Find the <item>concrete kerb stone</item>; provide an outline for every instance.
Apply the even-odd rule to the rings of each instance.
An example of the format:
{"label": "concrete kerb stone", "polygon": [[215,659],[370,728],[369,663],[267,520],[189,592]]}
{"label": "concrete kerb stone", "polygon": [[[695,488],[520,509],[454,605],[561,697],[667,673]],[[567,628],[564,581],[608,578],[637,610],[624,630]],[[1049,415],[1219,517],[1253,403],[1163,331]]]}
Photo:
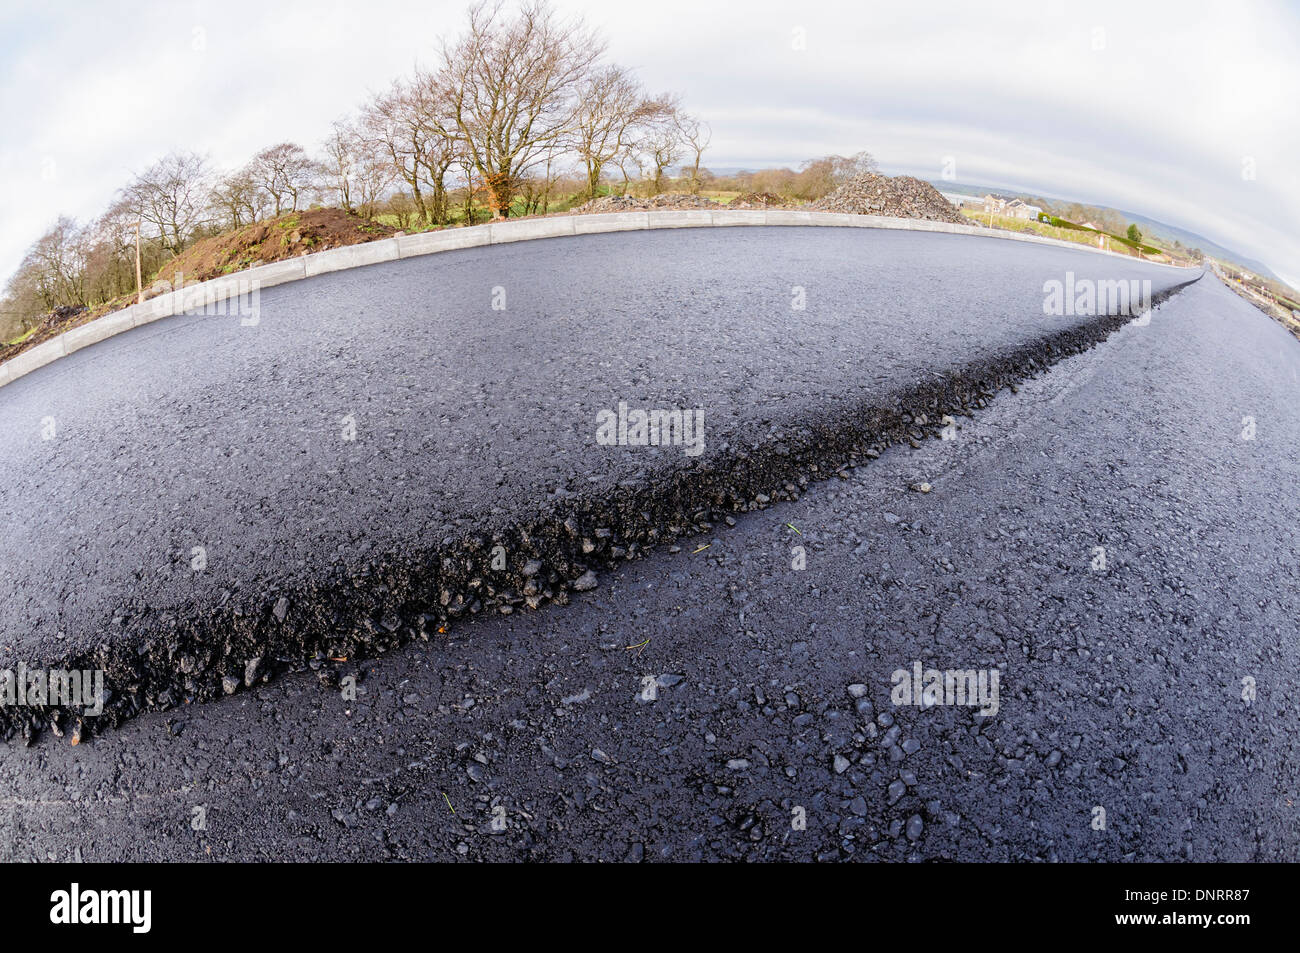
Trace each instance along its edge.
{"label": "concrete kerb stone", "polygon": [[641,230],[649,228],[649,213],[644,210],[634,212],[619,212],[602,214],[573,216],[574,222],[575,234],[590,234],[629,230]]}
{"label": "concrete kerb stone", "polygon": [[830,213],[785,209],[753,210],[695,209],[638,211],[532,219],[418,233],[349,246],[264,265],[171,292],[83,325],[0,364],[0,387],[67,354],[144,324],[264,288],[324,273],[451,250],[545,238],[646,229],[745,225],[862,227],[964,234],[1049,245],[1130,259],[1122,253],[1047,237],[970,225],[846,213]]}
{"label": "concrete kerb stone", "polygon": [[662,228],[709,226],[713,224],[712,216],[713,212],[707,209],[701,210],[654,210],[647,212],[647,227],[651,229]]}
{"label": "concrete kerb stone", "polygon": [[741,225],[767,225],[767,214],[765,210],[715,210],[710,212],[711,224],[723,227]]}
{"label": "concrete kerb stone", "polygon": [[482,228],[473,227],[448,229],[404,235],[397,238],[399,257],[403,259],[452,250],[483,246],[490,243],[490,230]]}
{"label": "concrete kerb stone", "polygon": [[870,217],[847,213],[830,213],[810,212],[811,221],[809,224],[820,226],[869,227],[871,223],[863,220]]}
{"label": "concrete kerb stone", "polygon": [[61,335],[28,350],[4,363],[8,376],[7,380],[12,381],[65,356],[65,343]]}
{"label": "concrete kerb stone", "polygon": [[532,219],[516,221],[494,222],[488,225],[490,239],[490,243],[497,244],[543,238],[571,236],[575,234],[574,216],[562,216],[564,217]]}
{"label": "concrete kerb stone", "polygon": [[226,277],[228,279],[241,279],[257,283],[253,287],[265,288],[307,277],[306,261],[309,256],[300,257],[258,266]]}
{"label": "concrete kerb stone", "polygon": [[400,247],[396,238],[385,239],[337,248],[309,255],[303,259],[306,278],[325,273],[396,260],[400,257]]}
{"label": "concrete kerb stone", "polygon": [[776,209],[769,209],[764,212],[764,225],[786,226],[815,225],[814,213],[807,211]]}
{"label": "concrete kerb stone", "polygon": [[177,314],[177,305],[181,294],[180,290],[162,294],[145,302],[137,313],[135,325],[139,326]]}
{"label": "concrete kerb stone", "polygon": [[136,316],[129,308],[100,318],[67,332],[55,339],[64,341],[64,354],[70,354],[85,347],[135,327]]}

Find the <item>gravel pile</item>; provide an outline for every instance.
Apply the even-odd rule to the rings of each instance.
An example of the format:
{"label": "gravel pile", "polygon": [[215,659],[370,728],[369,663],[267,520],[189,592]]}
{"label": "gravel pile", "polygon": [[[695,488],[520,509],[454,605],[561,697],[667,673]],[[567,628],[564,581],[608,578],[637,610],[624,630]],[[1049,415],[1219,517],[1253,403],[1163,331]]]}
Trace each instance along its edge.
{"label": "gravel pile", "polygon": [[866,214],[937,221],[959,224],[971,224],[929,183],[907,176],[890,177],[874,173],[862,173],[810,206],[812,210],[841,213]]}
{"label": "gravel pile", "polygon": [[616,195],[604,196],[588,202],[565,214],[579,214],[666,209],[681,209],[722,208],[720,204],[704,197],[683,193],[665,193],[654,196],[642,197],[626,195]]}
{"label": "gravel pile", "polygon": [[793,204],[778,195],[768,192],[750,192],[741,194],[728,203],[728,208],[757,209],[786,207]]}

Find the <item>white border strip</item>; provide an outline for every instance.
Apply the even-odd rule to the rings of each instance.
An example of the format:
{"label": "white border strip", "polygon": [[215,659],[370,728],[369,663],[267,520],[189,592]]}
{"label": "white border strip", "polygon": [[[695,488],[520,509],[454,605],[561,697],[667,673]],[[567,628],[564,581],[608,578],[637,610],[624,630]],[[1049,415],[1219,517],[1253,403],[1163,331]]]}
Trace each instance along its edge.
{"label": "white border strip", "polygon": [[[253,281],[261,289],[329,272],[459,249],[529,240],[630,230],[755,225],[856,227],[966,234],[1056,246],[1134,260],[1129,256],[1082,244],[1030,234],[968,225],[867,215],[790,210],[697,210],[658,210],[563,216],[502,222],[412,234],[333,249],[265,265],[179,289],[104,316],[46,341],[0,364],[0,386],[99,341],[151,322],[245,294]],[[1149,261],[1150,265],[1183,268]]]}

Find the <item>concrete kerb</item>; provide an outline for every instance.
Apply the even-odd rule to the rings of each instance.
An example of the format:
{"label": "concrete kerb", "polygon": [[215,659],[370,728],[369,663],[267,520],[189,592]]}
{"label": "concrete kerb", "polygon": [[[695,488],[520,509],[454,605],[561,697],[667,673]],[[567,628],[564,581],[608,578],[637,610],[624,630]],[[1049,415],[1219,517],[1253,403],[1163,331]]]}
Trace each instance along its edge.
{"label": "concrete kerb", "polygon": [[256,283],[256,287],[265,288],[307,277],[305,261],[309,256],[302,257],[261,265],[226,277],[230,279],[241,279]]}
{"label": "concrete kerb", "polygon": [[65,349],[64,334],[24,352],[8,361],[4,365],[8,373],[8,380],[14,380],[66,355]]}
{"label": "concrete kerb", "polygon": [[699,210],[652,210],[647,212],[647,227],[651,229],[662,228],[689,227],[711,226],[713,222],[713,212],[707,209]]}
{"label": "concrete kerb", "polygon": [[531,219],[517,221],[495,222],[488,225],[490,242],[495,244],[544,238],[573,236],[576,232],[574,221],[575,216],[563,216],[563,217]]}
{"label": "concrete kerb", "polygon": [[709,212],[711,224],[716,226],[767,225],[767,212],[763,210],[715,210]]}
{"label": "concrete kerb", "polygon": [[636,211],[574,216],[575,234],[590,234],[629,230],[643,230],[649,228],[649,213],[645,211]]}
{"label": "concrete kerb", "polygon": [[334,271],[459,249],[522,241],[631,230],[749,225],[857,227],[972,235],[1042,244],[1132,259],[1120,253],[1048,237],[970,225],[846,213],[831,213],[784,209],[757,210],[695,209],[623,212],[530,219],[412,234],[334,249],[256,267],[174,291],[89,322],[0,364],[0,386],[80,349],[144,324],[200,307],[206,307],[260,289]]}
{"label": "concrete kerb", "polygon": [[481,228],[457,228],[399,236],[397,240],[399,251],[399,257],[403,259],[452,250],[483,246],[490,243],[491,234],[489,229]]}
{"label": "concrete kerb", "polygon": [[396,237],[342,247],[305,256],[302,260],[305,267],[305,278],[325,273],[396,260],[400,257],[400,248]]}
{"label": "concrete kerb", "polygon": [[93,321],[65,333],[54,340],[64,341],[64,354],[70,354],[85,347],[136,327],[136,314],[128,308]]}

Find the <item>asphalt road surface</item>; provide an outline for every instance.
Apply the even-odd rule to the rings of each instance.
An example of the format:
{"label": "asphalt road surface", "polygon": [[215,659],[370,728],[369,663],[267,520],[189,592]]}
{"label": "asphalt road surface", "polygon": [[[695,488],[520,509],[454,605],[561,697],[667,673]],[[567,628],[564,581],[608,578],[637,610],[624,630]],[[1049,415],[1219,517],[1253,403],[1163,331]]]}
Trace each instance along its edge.
{"label": "asphalt road surface", "polygon": [[[11,859],[359,858],[450,859],[1297,859],[1297,508],[1300,343],[1208,276],[1090,349],[956,418],[953,427],[814,474],[777,500],[712,520],[711,528],[598,572],[599,586],[544,611],[472,612],[376,659],[316,659],[308,671],[239,687],[232,698],[142,714],[75,747],[49,733],[0,754],[2,856]],[[703,458],[743,439],[746,402],[781,436],[810,408],[853,407],[855,374],[875,405],[908,404],[920,381],[1063,329],[1042,315],[1042,282],[1067,270],[1116,277],[1112,259],[960,237],[807,231],[797,241],[768,232],[661,236],[659,266],[682,296],[712,269],[700,291],[743,326],[746,298],[718,274],[724,248],[780,274],[771,293],[802,283],[812,303],[837,282],[855,285],[836,305],[863,330],[793,333],[778,356],[807,387],[782,401],[778,362],[756,353],[730,369],[743,383],[699,382],[723,400]],[[973,705],[896,705],[893,673],[914,666],[999,673],[996,713],[981,716]],[[508,448],[512,480],[528,480],[527,457],[576,462],[630,494],[665,474],[623,458],[654,449],[585,454],[563,457],[560,442]],[[63,395],[63,413],[97,405],[90,373],[54,366],[61,374],[0,390],[5,423]],[[646,258],[653,233],[592,245],[606,270],[600,279],[569,277],[572,306],[597,314],[589,290],[617,314],[619,256]],[[91,350],[84,362],[126,360],[161,368],[166,334],[214,334],[210,317],[142,331]],[[164,481],[116,516],[138,528],[108,550],[124,563],[150,564],[149,513],[176,514]],[[256,400],[245,389],[246,421],[305,414],[292,387]],[[358,478],[335,502],[347,522],[353,495],[369,518],[381,487]],[[808,270],[834,252],[838,265],[800,283],[771,262],[808,254]],[[622,370],[606,404],[653,393],[628,384],[664,369]],[[882,295],[894,278],[870,270],[919,269],[926,279],[908,295]],[[82,463],[45,460],[45,480],[76,479],[96,442],[82,439]],[[702,367],[722,340],[746,355],[743,337],[722,322],[691,367]],[[569,359],[536,368],[582,389],[578,345]],[[29,601],[5,645],[39,646]],[[555,241],[518,251],[556,257],[576,269],[575,248]],[[207,351],[173,386],[178,393],[218,362]],[[403,471],[450,480],[432,452]],[[1016,303],[957,312],[950,302],[1001,296]],[[518,356],[496,386],[520,387],[529,362]],[[263,295],[264,331],[291,302]],[[390,473],[392,497],[430,498]],[[378,480],[383,452],[375,447],[358,466]],[[5,599],[45,599],[7,578]],[[156,422],[156,455],[166,460],[171,439]],[[546,324],[533,322],[528,345],[546,347]],[[236,365],[259,381],[276,375],[254,362]],[[302,296],[324,295],[335,282],[321,278]],[[473,493],[473,476],[441,492]],[[1187,277],[1147,268],[1158,283]],[[136,453],[124,438],[107,458]],[[124,487],[101,478],[99,497]],[[630,359],[624,340],[609,360]]]}
{"label": "asphalt road surface", "polygon": [[[968,237],[870,230],[753,228],[607,235],[463,251],[329,275],[265,291],[253,327],[237,316],[192,315],[166,320],[87,348],[0,391],[0,504],[8,531],[0,541],[0,664],[104,670],[111,703],[98,724],[217,696],[313,657],[361,656],[429,634],[486,606],[540,607],[591,583],[589,573],[753,503],[790,495],[821,468],[905,435],[921,408],[962,407],[1029,368],[1105,334],[1097,317],[1044,314],[1044,281],[1149,279],[1156,294],[1191,277],[1183,271],[1063,249]],[[621,407],[703,415],[703,438],[664,448],[600,445],[598,415]],[[38,732],[45,716],[0,711],[5,731]],[[62,715],[59,728],[79,735],[82,726]]]}

